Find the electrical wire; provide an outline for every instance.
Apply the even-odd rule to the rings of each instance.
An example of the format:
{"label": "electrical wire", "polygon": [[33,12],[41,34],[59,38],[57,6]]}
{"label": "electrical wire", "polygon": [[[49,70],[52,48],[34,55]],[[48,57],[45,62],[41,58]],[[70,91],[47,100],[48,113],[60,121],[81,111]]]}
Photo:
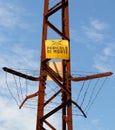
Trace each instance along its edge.
{"label": "electrical wire", "polygon": [[21,103],[21,100],[19,94],[19,90],[18,86],[17,81],[14,74],[13,73],[14,82],[15,80],[15,84],[16,88],[15,86],[16,89],[18,98]]}
{"label": "electrical wire", "polygon": [[23,96],[23,92],[21,82],[21,77],[19,77],[19,83],[20,89],[22,100],[24,100]]}
{"label": "electrical wire", "polygon": [[85,84],[85,81],[83,81],[83,83],[78,95],[77,99],[77,103],[80,97]]}
{"label": "electrical wire", "polygon": [[87,94],[91,83],[90,79],[89,82],[87,86],[86,91],[84,93],[83,99],[80,106],[82,106],[84,104],[86,97]]}
{"label": "electrical wire", "polygon": [[92,100],[96,87],[99,82],[99,79],[97,79],[96,82],[93,87],[89,100],[84,110],[85,112],[86,110],[89,106]]}
{"label": "electrical wire", "polygon": [[5,79],[6,85],[11,96],[14,100],[16,103],[18,107],[19,105],[19,104],[17,100],[10,89],[7,81],[7,71],[5,74]]}
{"label": "electrical wire", "polygon": [[[51,91],[47,92],[46,96],[47,95],[48,95],[53,92],[56,93],[58,91],[56,91],[58,88],[58,86],[54,87],[56,88],[50,87],[52,86],[48,83],[47,83],[49,88],[50,88]],[[60,97],[61,97],[59,93],[57,96]]]}
{"label": "electrical wire", "polygon": [[[84,107],[84,110],[86,113],[87,114],[94,103],[96,99],[104,85],[104,84],[107,79],[107,77],[106,77],[103,82],[98,89],[96,89],[100,79],[97,79],[94,85],[91,89],[90,88],[92,81],[92,80],[89,81],[86,87],[83,86],[85,86],[87,81],[83,81],[82,85],[79,91],[77,98],[77,103],[80,99],[81,101],[80,106]],[[24,95],[25,96],[27,96],[29,91],[28,90],[28,82],[29,82],[26,78],[24,83],[25,85],[24,89],[22,89],[22,82],[20,76],[19,79],[15,78],[17,77],[13,75],[14,80],[16,89],[16,92],[17,96],[14,96],[14,95],[10,88],[8,84],[7,77],[8,79],[7,75],[7,71],[6,73],[5,80],[8,90],[12,97],[15,101],[18,106],[19,106],[19,102],[24,99]],[[25,102],[24,107],[32,109],[36,109],[37,107],[37,99],[31,99],[26,103]],[[50,84],[47,83],[48,87],[48,91],[49,90],[45,96],[50,96],[50,94],[55,93],[56,93],[56,90],[60,88],[57,85],[54,89]],[[59,105],[59,103],[55,102],[57,98],[56,99],[52,101],[47,105],[49,106],[44,109],[47,110],[51,111],[51,107],[53,109],[57,105]],[[87,96],[88,97],[89,97],[88,103],[85,104]],[[78,115],[82,116],[82,114],[76,114],[78,113],[74,114],[73,112],[73,115],[80,116]],[[61,96],[59,93],[57,96],[61,97]],[[19,87],[17,81],[18,80],[19,83]],[[24,91],[25,91],[25,95],[24,94],[23,90]],[[90,97],[88,94],[89,92],[90,94]],[[91,93],[90,93],[90,89],[91,90]]]}
{"label": "electrical wire", "polygon": [[99,94],[103,87],[108,77],[106,77],[100,86],[98,90],[91,103],[87,109],[86,112],[87,114],[94,103]]}
{"label": "electrical wire", "polygon": [[27,78],[25,82],[27,82],[24,84],[26,84],[25,88],[26,86],[26,97],[28,94],[28,87],[27,80],[28,82]]}

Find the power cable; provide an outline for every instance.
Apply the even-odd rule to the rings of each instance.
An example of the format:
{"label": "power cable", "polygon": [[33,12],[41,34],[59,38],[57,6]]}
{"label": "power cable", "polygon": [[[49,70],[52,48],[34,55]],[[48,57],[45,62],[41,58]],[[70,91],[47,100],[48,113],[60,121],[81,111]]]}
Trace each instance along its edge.
{"label": "power cable", "polygon": [[91,103],[87,109],[86,113],[88,113],[88,112],[94,103],[99,94],[103,87],[108,77],[106,77],[100,86],[96,94]]}
{"label": "power cable", "polygon": [[14,74],[13,75],[13,76],[15,84],[16,88],[15,86],[17,94],[17,95],[20,102],[21,102],[19,94],[19,90],[18,86],[17,81]]}
{"label": "power cable", "polygon": [[86,91],[84,93],[83,99],[80,106],[82,106],[84,104],[86,96],[88,92],[91,82],[90,80],[87,86]]}
{"label": "power cable", "polygon": [[23,92],[21,82],[21,77],[19,77],[19,84],[21,93],[22,101],[24,99],[23,96]]}
{"label": "power cable", "polygon": [[89,100],[84,110],[85,112],[86,110],[89,106],[92,100],[95,90],[96,87],[99,81],[99,79],[97,79],[95,84],[94,85],[94,86],[91,93]]}
{"label": "power cable", "polygon": [[19,104],[17,100],[10,89],[7,81],[7,71],[5,74],[5,79],[6,85],[11,96],[14,100],[19,107]]}
{"label": "power cable", "polygon": [[81,93],[84,87],[85,83],[85,81],[83,81],[83,83],[78,95],[77,99],[77,103],[81,95]]}

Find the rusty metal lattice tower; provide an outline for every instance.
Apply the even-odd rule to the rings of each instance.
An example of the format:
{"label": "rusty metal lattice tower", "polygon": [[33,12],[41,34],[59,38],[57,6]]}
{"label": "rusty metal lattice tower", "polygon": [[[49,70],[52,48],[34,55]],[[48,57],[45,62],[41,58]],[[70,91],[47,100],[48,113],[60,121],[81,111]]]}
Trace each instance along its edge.
{"label": "rusty metal lattice tower", "polygon": [[[50,28],[59,35],[60,35],[61,39],[70,41],[69,34],[69,25],[68,0],[62,0],[54,5],[53,7],[49,8],[50,0],[44,0],[44,11],[43,28],[42,47],[41,57],[41,61],[40,76],[42,80],[40,81],[39,88],[38,107],[37,122],[37,126],[36,130],[41,130],[43,125],[43,123],[47,117],[52,115],[55,112],[61,109],[62,109],[62,129],[65,130],[66,130],[66,125],[67,123],[68,130],[72,130],[72,114],[71,95],[71,82],[70,77],[71,73],[70,66],[70,60],[62,60],[63,70],[63,79],[64,80],[60,81],[60,76],[55,73],[47,64],[47,62],[51,59],[47,59],[46,61],[45,50],[45,40],[47,40],[47,33],[48,27]],[[45,116],[44,115],[44,103],[45,85],[45,78],[47,78],[43,75],[46,73],[50,76],[55,83],[61,88],[62,96],[62,104]],[[62,21],[61,23],[62,29],[61,31],[52,23],[49,21],[49,17],[50,17],[59,10],[61,10],[61,13],[60,13]]]}
{"label": "rusty metal lattice tower", "polygon": [[[52,59],[48,58],[46,58],[46,54],[45,41],[48,40],[48,28],[50,28],[55,33],[60,36],[60,40],[67,40],[69,44],[69,48],[70,48],[70,44],[69,27],[69,12],[68,8],[69,4],[68,1],[70,0],[62,0],[52,6],[49,6],[51,1],[52,0],[44,0],[44,4],[43,23],[43,27],[42,42],[40,71],[40,75],[39,77],[35,77],[24,74],[8,68],[4,67],[4,71],[8,72],[21,77],[27,79],[34,81],[39,81],[38,91],[37,92],[26,97],[19,107],[20,108],[22,107],[26,100],[34,97],[38,96],[37,116],[36,126],[36,130],[45,130],[43,123],[44,125],[44,123],[48,125],[52,130],[56,130],[57,129],[53,126],[53,122],[52,124],[47,121],[47,118],[51,116],[55,113],[61,110],[62,115],[61,120],[62,118],[62,130],[73,130],[72,121],[72,104],[74,104],[80,111],[83,115],[85,118],[86,116],[86,114],[78,104],[72,100],[71,83],[71,81],[77,82],[78,81],[88,80],[98,78],[104,77],[112,75],[112,72],[109,72],[92,75],[87,76],[83,77],[72,77],[71,73],[70,54],[69,55],[69,59],[61,59],[61,61],[63,72],[62,76],[61,76],[52,69],[48,64]],[[58,85],[59,89],[55,94],[45,101],[45,93],[47,76],[48,76]],[[48,112],[50,113],[44,114],[45,108],[45,106],[59,94],[61,93],[62,97],[61,102],[61,104],[52,110]],[[61,19],[61,30],[58,28],[49,20],[51,16],[55,14],[60,11]]]}
{"label": "rusty metal lattice tower", "polygon": [[[59,75],[50,67],[46,64],[52,59],[46,59],[45,41],[47,40],[48,30],[48,28],[50,28],[56,33],[59,35],[61,40],[66,40],[69,42],[70,42],[69,29],[69,8],[68,10],[69,5],[68,0],[62,0],[54,5],[54,6],[49,8],[50,2],[52,1],[48,0],[44,0],[44,11],[43,28],[42,45],[41,60],[40,75],[41,81],[40,79],[39,89],[38,104],[37,123],[36,130],[39,130],[44,129],[43,126],[43,122],[45,122],[48,126],[54,130],[53,124],[48,123],[45,119],[46,119],[56,112],[62,109],[62,130],[73,130],[72,123],[72,103],[76,105],[80,110],[84,116],[85,118],[86,116],[84,112],[80,106],[71,99],[71,80],[75,81],[84,80],[106,76],[111,75],[111,73],[107,73],[96,75],[91,76],[87,77],[77,78],[73,78],[71,75],[71,70],[70,59],[66,60],[62,60],[63,74],[63,78]],[[52,79],[60,88],[60,90],[46,102],[49,102],[57,95],[61,92],[62,94],[62,103],[57,107],[53,110],[48,113],[49,114],[44,115],[44,104],[45,87],[46,75],[49,75]],[[57,28],[54,24],[49,21],[49,18],[59,11],[60,11],[61,19],[61,30]],[[70,44],[69,47],[70,49]]]}

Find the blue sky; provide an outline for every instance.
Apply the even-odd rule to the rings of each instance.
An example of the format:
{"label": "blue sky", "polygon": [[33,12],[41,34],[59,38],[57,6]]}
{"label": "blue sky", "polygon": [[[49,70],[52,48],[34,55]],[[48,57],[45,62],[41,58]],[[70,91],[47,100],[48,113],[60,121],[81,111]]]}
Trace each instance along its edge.
{"label": "blue sky", "polygon": [[[1,89],[0,94],[0,130],[34,130],[35,128],[36,113],[35,110],[27,109],[23,109],[19,110],[16,104],[11,98],[6,87],[4,72],[2,71],[2,67],[5,66],[12,68],[25,69],[39,70],[39,66],[41,49],[42,23],[43,4],[43,0],[32,0],[34,1],[26,0],[1,0],[0,3],[0,79],[1,77],[0,84]],[[115,1],[113,0],[89,0],[85,1],[81,0],[69,0],[70,21],[71,55],[71,65],[72,71],[98,72],[111,71],[115,73],[115,13],[115,7],[114,9]],[[74,130],[80,129],[81,130],[115,130],[115,100],[115,74],[107,80],[100,94],[96,100],[88,114],[88,118],[79,117],[75,116],[74,119]],[[59,19],[58,15],[51,19],[57,24]],[[55,39],[56,37],[51,31],[49,38]],[[55,118],[58,120],[57,117],[53,117],[52,120]],[[49,0],[53,3],[55,1]],[[58,122],[56,126],[59,126]],[[9,78],[9,83],[11,80]]]}

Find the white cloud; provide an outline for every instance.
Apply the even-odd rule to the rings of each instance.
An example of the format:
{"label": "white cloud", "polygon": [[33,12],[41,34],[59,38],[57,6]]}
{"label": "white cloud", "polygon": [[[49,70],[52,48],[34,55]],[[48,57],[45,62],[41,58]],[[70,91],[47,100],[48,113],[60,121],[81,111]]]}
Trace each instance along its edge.
{"label": "white cloud", "polygon": [[111,55],[111,48],[107,47],[108,48],[104,48],[104,50],[103,50],[105,55],[108,55],[106,56]]}
{"label": "white cloud", "polygon": [[28,21],[27,23],[27,19],[31,17],[32,15],[31,13],[27,12],[27,10],[25,8],[21,7],[20,6],[15,4],[11,1],[7,2],[0,2],[0,27],[3,28],[9,29],[9,27],[12,31],[13,28],[19,27],[18,30],[20,29],[24,29],[29,30],[30,28],[32,29],[30,24],[29,23]]}
{"label": "white cloud", "polygon": [[98,119],[95,119],[91,121],[91,124],[94,125],[98,125],[99,121]]}
{"label": "white cloud", "polygon": [[14,130],[18,129],[22,130],[20,129],[25,129],[30,130],[35,129],[35,112],[33,110],[27,109],[19,110],[12,101],[13,100],[3,97],[0,96],[0,104],[1,102],[0,109],[1,113],[0,118],[0,130],[11,130],[9,129]]}
{"label": "white cloud", "polygon": [[114,43],[110,43],[103,49],[103,53],[107,56],[115,56],[115,44]]}
{"label": "white cloud", "polygon": [[102,51],[95,55],[97,56],[94,58],[94,67],[100,71],[110,71],[115,72],[115,68],[114,63],[115,65],[115,59],[114,61],[115,57],[115,53],[114,55],[115,49],[115,45],[113,44],[109,44],[103,48]]}
{"label": "white cloud", "polygon": [[8,42],[8,38],[7,38],[2,34],[0,32],[0,46],[3,44],[1,43]]}
{"label": "white cloud", "polygon": [[19,21],[19,16],[15,13],[17,13],[15,10],[16,7],[12,8],[11,9],[11,4],[10,4],[4,3],[6,4],[1,4],[0,7],[0,19],[1,23],[0,21],[0,26],[7,27],[11,27],[16,26]]}
{"label": "white cloud", "polygon": [[98,41],[102,41],[104,38],[104,31],[102,31],[106,28],[105,27],[104,23],[102,23],[96,20],[93,21],[92,20],[89,26],[87,26],[83,25],[82,28],[84,31],[84,32],[88,38],[94,41],[94,42]]}
{"label": "white cloud", "polygon": [[105,22],[101,22],[98,20],[93,20],[92,19],[91,24],[93,28],[100,31],[105,29],[106,27],[107,29],[107,24],[103,23]]}
{"label": "white cloud", "polygon": [[8,66],[12,68],[14,67],[15,68],[38,68],[39,64],[40,63],[35,60],[35,59],[37,56],[37,51],[36,51],[32,49],[26,48],[23,46],[18,45],[6,47],[5,46],[6,46],[8,45],[4,45],[4,47],[5,48],[1,48],[2,50],[0,53],[0,66]]}
{"label": "white cloud", "polygon": [[[28,11],[27,13],[27,8],[22,8],[24,7],[15,4],[11,1],[5,1],[7,2],[0,1],[0,46],[3,46],[4,43],[11,44],[11,41],[13,45],[14,41],[15,41],[16,44],[19,41],[23,42],[22,39],[26,41],[27,41],[26,37],[27,37],[29,33],[33,31],[33,28],[34,24],[30,24],[30,20],[35,16]],[[27,36],[26,34],[24,38],[25,30],[27,34]]]}
{"label": "white cloud", "polygon": [[86,32],[85,32],[88,37],[92,40],[95,41],[99,41],[103,39],[104,37],[104,35],[102,33],[98,32],[94,29],[88,28],[85,29]]}
{"label": "white cloud", "polygon": [[[86,24],[82,25],[81,24],[81,28],[78,33],[75,29],[71,29],[71,39],[75,41],[76,42],[84,43],[85,42],[86,44],[86,41],[90,40],[94,43],[97,42],[95,43],[102,41],[104,38],[104,33],[102,29],[103,28],[104,30],[104,27],[101,27],[101,22],[96,23],[96,20],[93,21],[91,21],[87,26]],[[88,44],[87,42],[86,46]]]}
{"label": "white cloud", "polygon": [[103,40],[105,37],[105,33],[104,35],[105,28],[106,30],[108,26],[105,22],[97,20],[98,19],[93,19],[95,20],[91,20],[87,26],[86,24],[82,25],[82,27],[83,33],[87,36],[83,36],[86,37],[93,41],[93,42],[97,42],[98,40],[98,42]]}
{"label": "white cloud", "polygon": [[[114,73],[115,69],[114,65],[115,63],[115,52],[114,54],[115,50],[115,45],[114,40],[112,43],[111,40],[109,37],[109,34],[107,34],[107,30],[109,26],[108,24],[102,21],[97,20],[99,19],[94,19],[93,21],[92,19],[88,25],[82,25],[82,29],[84,36],[83,34],[84,38],[84,41],[91,41],[90,42],[90,45],[89,42],[88,42],[85,44],[87,48],[96,52],[94,56],[94,54],[92,55],[94,58],[94,63],[93,67],[102,72],[103,71],[113,71]],[[92,41],[93,44],[91,44]],[[83,43],[82,40],[81,42]]]}

